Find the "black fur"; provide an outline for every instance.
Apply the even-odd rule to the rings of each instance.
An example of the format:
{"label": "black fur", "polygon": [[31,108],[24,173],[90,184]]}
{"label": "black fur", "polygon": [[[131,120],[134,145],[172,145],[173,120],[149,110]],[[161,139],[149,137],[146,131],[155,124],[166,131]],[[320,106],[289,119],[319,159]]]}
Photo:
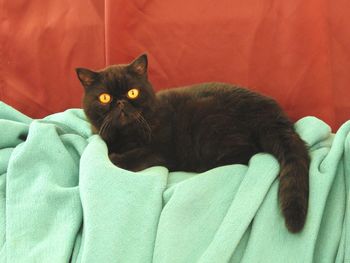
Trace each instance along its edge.
{"label": "black fur", "polygon": [[[170,171],[179,171],[202,172],[219,166],[236,163],[246,164],[255,153],[262,152],[272,153],[281,164],[279,195],[280,206],[285,219],[287,228],[292,232],[301,232],[305,222],[308,206],[308,193],[309,187],[308,172],[310,159],[305,144],[295,132],[292,123],[274,100],[244,88],[221,83],[206,83],[162,91],[155,94],[147,76],[147,56],[142,55],[130,64],[111,66],[98,72],[94,72],[86,69],[77,69],[77,74],[85,89],[83,107],[94,131],[99,134],[107,143],[111,161],[118,166],[135,172],[156,165],[166,166]],[[98,97],[103,91],[112,95],[112,101],[107,104],[100,104]],[[136,87],[140,90],[139,98],[132,100],[126,97],[128,90]]]}

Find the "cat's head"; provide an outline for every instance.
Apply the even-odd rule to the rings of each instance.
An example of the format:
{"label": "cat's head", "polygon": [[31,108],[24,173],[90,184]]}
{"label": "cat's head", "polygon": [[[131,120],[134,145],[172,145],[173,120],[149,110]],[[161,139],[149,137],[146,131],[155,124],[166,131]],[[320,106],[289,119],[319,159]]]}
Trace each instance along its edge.
{"label": "cat's head", "polygon": [[128,132],[128,129],[143,129],[148,115],[152,114],[155,104],[155,94],[152,87],[147,78],[147,57],[144,53],[129,64],[115,65],[110,66],[102,70],[94,71],[83,68],[77,68],[76,70],[78,77],[84,88],[83,107],[86,115],[93,126],[94,130],[100,134],[105,139],[115,132],[120,131]]}

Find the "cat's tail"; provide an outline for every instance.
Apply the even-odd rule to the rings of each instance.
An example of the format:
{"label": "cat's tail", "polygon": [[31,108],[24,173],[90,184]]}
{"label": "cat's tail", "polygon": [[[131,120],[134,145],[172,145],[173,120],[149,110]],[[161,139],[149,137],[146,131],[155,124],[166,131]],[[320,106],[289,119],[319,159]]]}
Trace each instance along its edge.
{"label": "cat's tail", "polygon": [[278,194],[280,207],[285,220],[286,225],[289,231],[293,233],[299,232],[303,229],[306,219],[308,207],[309,187],[309,170],[310,158],[305,143],[294,130],[292,123],[288,121],[282,121],[280,124],[274,127],[269,127],[260,133],[260,141],[263,151],[273,154],[278,160],[280,164],[279,187],[279,192]]}

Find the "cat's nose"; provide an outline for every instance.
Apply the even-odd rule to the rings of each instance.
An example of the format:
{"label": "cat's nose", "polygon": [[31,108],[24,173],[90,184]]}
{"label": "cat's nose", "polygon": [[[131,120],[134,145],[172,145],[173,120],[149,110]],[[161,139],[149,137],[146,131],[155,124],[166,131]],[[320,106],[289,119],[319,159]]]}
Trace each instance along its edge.
{"label": "cat's nose", "polygon": [[124,101],[117,101],[116,104],[117,107],[123,108],[125,105]]}

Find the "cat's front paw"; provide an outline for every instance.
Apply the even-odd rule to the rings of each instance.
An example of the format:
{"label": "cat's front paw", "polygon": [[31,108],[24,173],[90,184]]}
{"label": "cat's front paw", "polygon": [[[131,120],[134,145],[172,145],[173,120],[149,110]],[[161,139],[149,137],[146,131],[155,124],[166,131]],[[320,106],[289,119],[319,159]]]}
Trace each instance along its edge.
{"label": "cat's front paw", "polygon": [[109,153],[109,158],[112,163],[117,166],[121,168],[125,168],[124,169],[127,167],[124,167],[123,162],[123,156],[120,154],[115,153],[111,153],[110,155]]}
{"label": "cat's front paw", "polygon": [[137,162],[132,159],[128,158],[128,155],[122,154],[112,153],[108,155],[112,163],[118,167],[123,169],[135,172],[143,170],[150,167],[151,165],[146,162]]}

